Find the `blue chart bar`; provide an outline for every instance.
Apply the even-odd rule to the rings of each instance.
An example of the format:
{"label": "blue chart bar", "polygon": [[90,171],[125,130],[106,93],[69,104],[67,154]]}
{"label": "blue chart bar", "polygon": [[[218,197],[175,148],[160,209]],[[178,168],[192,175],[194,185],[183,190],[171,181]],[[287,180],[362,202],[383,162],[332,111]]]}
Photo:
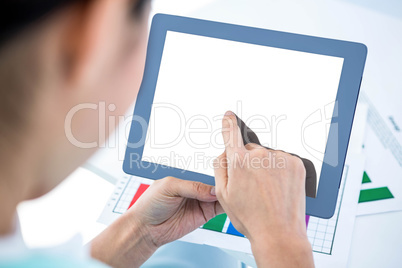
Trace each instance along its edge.
{"label": "blue chart bar", "polygon": [[239,236],[244,237],[244,235],[237,231],[234,226],[233,226],[231,222],[230,223],[229,225],[226,233]]}

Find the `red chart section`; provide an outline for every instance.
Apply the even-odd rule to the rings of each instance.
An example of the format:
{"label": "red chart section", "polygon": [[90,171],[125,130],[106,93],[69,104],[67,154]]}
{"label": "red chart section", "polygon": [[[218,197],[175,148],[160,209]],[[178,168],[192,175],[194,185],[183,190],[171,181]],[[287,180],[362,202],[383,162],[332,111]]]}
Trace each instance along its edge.
{"label": "red chart section", "polygon": [[150,185],[146,184],[140,184],[140,185],[131,202],[128,208],[130,208],[147,189]]}

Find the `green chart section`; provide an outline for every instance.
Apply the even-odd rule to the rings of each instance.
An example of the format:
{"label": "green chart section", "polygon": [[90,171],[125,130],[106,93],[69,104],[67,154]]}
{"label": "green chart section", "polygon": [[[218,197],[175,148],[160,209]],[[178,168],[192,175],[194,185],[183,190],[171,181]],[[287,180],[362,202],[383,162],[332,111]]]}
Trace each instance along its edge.
{"label": "green chart section", "polygon": [[377,188],[361,190],[360,193],[359,199],[359,203],[375,201],[392,198],[394,197],[388,188],[389,187],[380,187],[382,188]]}
{"label": "green chart section", "polygon": [[367,173],[365,172],[367,171],[364,171],[362,183],[364,184],[365,183],[370,183],[371,181]]}
{"label": "green chart section", "polygon": [[[388,188],[389,187],[378,187],[380,188],[365,189],[360,191],[359,202],[359,203],[376,201],[381,200],[387,199],[394,198],[394,197]],[[364,172],[362,182],[363,184],[367,183],[371,183],[371,179],[370,178],[366,172]]]}
{"label": "green chart section", "polygon": [[227,216],[226,214],[222,214],[215,217],[209,221],[205,224],[204,224],[202,228],[215,231],[222,232]]}

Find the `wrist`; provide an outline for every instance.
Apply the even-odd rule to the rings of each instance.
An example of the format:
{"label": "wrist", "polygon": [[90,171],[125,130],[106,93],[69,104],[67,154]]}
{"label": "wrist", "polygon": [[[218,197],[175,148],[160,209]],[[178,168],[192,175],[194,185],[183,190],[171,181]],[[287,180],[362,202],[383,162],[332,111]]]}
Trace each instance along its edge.
{"label": "wrist", "polygon": [[131,227],[130,231],[126,234],[127,238],[123,246],[130,250],[127,249],[138,258],[139,256],[136,255],[135,251],[138,251],[141,255],[146,260],[157,250],[159,246],[154,243],[153,237],[148,228],[140,221],[136,219],[138,218],[126,213],[121,217],[122,219],[128,227],[127,228]]}
{"label": "wrist", "polygon": [[307,238],[306,233],[292,230],[283,230],[275,232],[270,232],[266,234],[261,234],[258,236],[253,236],[250,240],[253,253],[257,263],[258,267],[313,267],[314,265],[311,245]]}
{"label": "wrist", "polygon": [[139,267],[156,251],[157,247],[156,245],[152,243],[151,236],[143,225],[130,215],[124,214],[111,225],[106,230],[93,240],[91,248],[91,255],[95,258],[114,267]]}

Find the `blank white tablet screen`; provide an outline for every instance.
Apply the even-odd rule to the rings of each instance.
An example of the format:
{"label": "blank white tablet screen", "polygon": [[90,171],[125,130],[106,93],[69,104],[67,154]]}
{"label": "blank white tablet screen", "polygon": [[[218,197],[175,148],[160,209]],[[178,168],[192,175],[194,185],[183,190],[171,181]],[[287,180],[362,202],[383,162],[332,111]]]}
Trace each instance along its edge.
{"label": "blank white tablet screen", "polygon": [[221,133],[222,126],[221,121],[224,113],[229,110],[235,112],[257,135],[264,146],[289,152],[311,160],[315,166],[318,177],[320,173],[343,63],[343,58],[334,57],[257,45],[168,31],[166,38],[142,160],[213,176],[212,160],[225,150]]}

